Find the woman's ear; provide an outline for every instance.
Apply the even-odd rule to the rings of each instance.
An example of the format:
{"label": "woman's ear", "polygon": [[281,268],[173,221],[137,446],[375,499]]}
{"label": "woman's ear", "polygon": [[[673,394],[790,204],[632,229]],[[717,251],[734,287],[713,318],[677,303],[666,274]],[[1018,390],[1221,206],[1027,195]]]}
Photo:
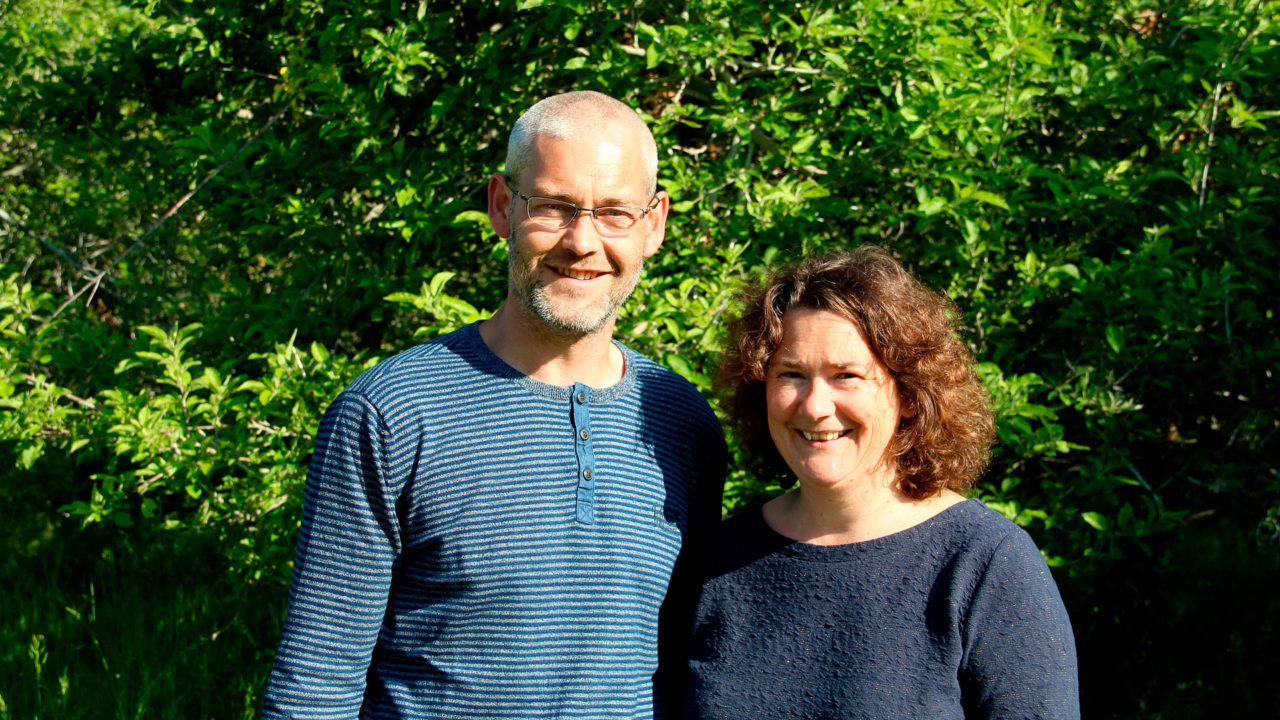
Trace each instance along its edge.
{"label": "woman's ear", "polygon": [[915,395],[905,393],[901,395],[900,406],[900,416],[905,419],[914,417],[918,411],[918,407]]}

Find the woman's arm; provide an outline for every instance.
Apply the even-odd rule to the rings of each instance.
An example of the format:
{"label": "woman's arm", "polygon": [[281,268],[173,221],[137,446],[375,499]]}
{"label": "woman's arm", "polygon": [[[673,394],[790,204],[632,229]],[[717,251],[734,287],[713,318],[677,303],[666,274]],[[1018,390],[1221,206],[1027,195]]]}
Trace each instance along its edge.
{"label": "woman's arm", "polygon": [[965,651],[959,674],[966,718],[1059,718],[1076,720],[1080,717],[1076,650],[1070,622],[1050,571],[1032,539],[1020,528],[1014,528],[996,547],[984,572],[978,578],[963,625]]}

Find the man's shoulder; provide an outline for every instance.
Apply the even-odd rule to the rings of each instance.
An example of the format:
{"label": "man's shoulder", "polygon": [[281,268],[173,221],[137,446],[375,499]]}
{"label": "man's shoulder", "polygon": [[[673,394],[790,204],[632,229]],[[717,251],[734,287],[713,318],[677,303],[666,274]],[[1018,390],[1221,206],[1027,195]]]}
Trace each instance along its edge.
{"label": "man's shoulder", "polygon": [[634,368],[634,389],[645,412],[665,417],[665,421],[705,437],[719,438],[719,444],[723,445],[722,429],[719,420],[703,395],[690,381],[672,370],[628,348],[628,361]]}
{"label": "man's shoulder", "polygon": [[690,381],[672,370],[636,351],[624,346],[628,362],[634,366],[635,378],[641,392],[648,393],[659,392],[668,394],[679,401],[710,410],[707,400]]}

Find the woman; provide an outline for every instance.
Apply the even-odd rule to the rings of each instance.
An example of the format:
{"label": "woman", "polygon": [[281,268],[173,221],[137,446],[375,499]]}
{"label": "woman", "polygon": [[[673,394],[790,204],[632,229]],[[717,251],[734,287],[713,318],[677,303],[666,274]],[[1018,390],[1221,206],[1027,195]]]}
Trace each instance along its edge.
{"label": "woman", "polygon": [[952,305],[914,279],[883,249],[866,245],[847,255],[808,261],[774,278],[752,298],[733,330],[733,346],[722,370],[732,388],[729,406],[747,447],[767,469],[794,477],[798,486],[727,521],[720,527],[696,619],[686,715],[692,718],[1052,718],[1079,717],[1075,650],[1069,620],[1046,564],[1028,535],[1001,515],[960,494],[984,469],[994,433],[988,398],[974,373],[972,357],[956,334]]}

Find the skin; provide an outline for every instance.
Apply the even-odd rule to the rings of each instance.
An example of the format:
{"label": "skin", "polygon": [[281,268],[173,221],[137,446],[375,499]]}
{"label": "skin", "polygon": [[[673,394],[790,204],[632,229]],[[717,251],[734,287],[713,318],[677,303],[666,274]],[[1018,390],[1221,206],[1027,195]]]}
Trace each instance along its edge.
{"label": "skin", "polygon": [[[504,361],[533,378],[559,386],[582,382],[595,387],[606,387],[621,379],[624,368],[621,354],[611,341],[618,308],[636,286],[644,260],[656,253],[664,238],[669,199],[665,192],[657,193],[656,206],[625,237],[600,236],[590,215],[582,212],[569,227],[550,231],[529,223],[524,201],[512,195],[500,174],[493,174],[488,185],[489,216],[496,233],[509,240],[509,288],[505,303],[479,330],[487,345]],[[583,131],[570,142],[541,137],[535,141],[527,173],[517,180],[520,192],[566,200],[582,207],[649,204],[643,161],[634,125],[614,121],[584,124]]]}
{"label": "skin", "polygon": [[912,411],[903,405],[893,374],[879,361],[856,326],[838,315],[826,311],[800,308],[788,311],[783,317],[783,340],[770,362],[765,388],[769,431],[777,449],[798,479],[797,488],[765,504],[765,522],[782,535],[813,544],[842,544],[881,537],[909,528],[964,499],[950,491],[917,502],[897,490],[896,466],[886,451],[900,420]]}

